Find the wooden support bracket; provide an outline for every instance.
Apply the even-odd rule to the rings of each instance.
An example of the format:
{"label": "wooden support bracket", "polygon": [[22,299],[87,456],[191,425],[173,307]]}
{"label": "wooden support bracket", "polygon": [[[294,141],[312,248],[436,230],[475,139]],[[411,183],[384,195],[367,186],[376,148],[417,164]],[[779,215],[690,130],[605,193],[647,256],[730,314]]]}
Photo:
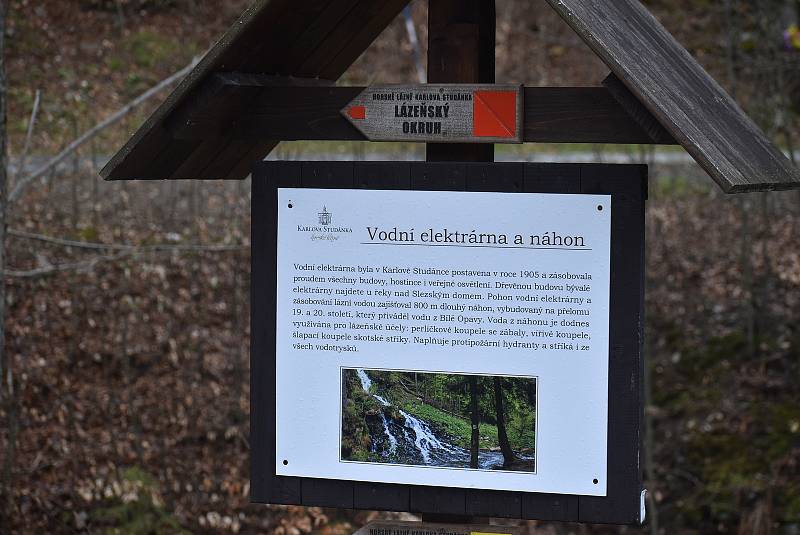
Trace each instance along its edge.
{"label": "wooden support bracket", "polygon": [[603,81],[602,84],[635,122],[649,135],[655,144],[666,144],[675,143],[674,138],[623,83],[614,73],[610,73]]}

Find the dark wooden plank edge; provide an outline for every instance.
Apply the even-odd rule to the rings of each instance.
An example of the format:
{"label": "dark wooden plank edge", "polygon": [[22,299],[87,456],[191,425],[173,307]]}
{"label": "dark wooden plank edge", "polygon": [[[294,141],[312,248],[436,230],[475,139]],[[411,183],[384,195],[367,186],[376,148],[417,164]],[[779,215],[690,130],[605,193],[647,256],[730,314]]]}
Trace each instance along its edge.
{"label": "dark wooden plank edge", "polygon": [[645,214],[644,207],[647,191],[647,167],[643,165],[615,166],[597,164],[581,166],[581,194],[612,193],[612,230],[609,359],[609,398],[607,498],[584,496],[579,497],[579,519],[584,522],[607,522],[610,517],[620,523],[635,524],[640,522],[639,496],[642,486],[641,454],[642,444],[642,386],[644,323],[644,234]]}
{"label": "dark wooden plank edge", "polygon": [[251,325],[260,326],[251,330],[250,442],[251,446],[251,502],[274,503],[294,505],[302,504],[301,479],[276,476],[275,466],[276,452],[275,416],[276,404],[276,356],[275,352],[276,322],[276,298],[275,285],[277,274],[277,182],[287,186],[300,186],[300,167],[293,162],[271,162],[271,165],[259,167],[252,183],[251,254],[251,276],[251,292]]}

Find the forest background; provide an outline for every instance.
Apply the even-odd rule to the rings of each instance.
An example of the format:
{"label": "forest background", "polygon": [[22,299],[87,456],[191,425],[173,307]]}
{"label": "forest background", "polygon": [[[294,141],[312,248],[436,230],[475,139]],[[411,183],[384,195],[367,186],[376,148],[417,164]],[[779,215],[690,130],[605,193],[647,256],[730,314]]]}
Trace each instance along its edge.
{"label": "forest background", "polygon": [[[249,454],[249,181],[103,183],[97,170],[132,133],[192,63],[241,12],[246,0],[3,0],[8,140],[4,311],[6,342],[0,368],[0,533],[203,533],[346,534],[378,513],[251,505],[248,500]],[[645,472],[650,523],[638,529],[529,522],[527,533],[799,533],[800,523],[800,195],[796,192],[723,196],[681,149],[653,149],[634,146],[526,145],[497,147],[498,160],[648,162],[651,178],[648,206]],[[796,158],[800,105],[800,4],[795,0],[645,0],[645,4],[739,102],[772,139]],[[497,0],[497,81],[541,85],[597,85],[608,71],[543,1]],[[347,85],[417,81],[425,62],[426,2],[414,0],[407,19],[400,15],[339,82]],[[274,153],[277,158],[420,159],[420,145],[283,142]]]}

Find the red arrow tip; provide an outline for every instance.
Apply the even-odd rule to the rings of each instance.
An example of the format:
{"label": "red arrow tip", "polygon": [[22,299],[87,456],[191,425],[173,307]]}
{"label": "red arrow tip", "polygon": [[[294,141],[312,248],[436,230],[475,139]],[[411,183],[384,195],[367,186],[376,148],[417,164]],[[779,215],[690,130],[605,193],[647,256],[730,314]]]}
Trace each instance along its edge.
{"label": "red arrow tip", "polygon": [[347,112],[350,117],[355,120],[364,120],[366,117],[366,111],[365,106],[361,105],[356,106],[351,106]]}

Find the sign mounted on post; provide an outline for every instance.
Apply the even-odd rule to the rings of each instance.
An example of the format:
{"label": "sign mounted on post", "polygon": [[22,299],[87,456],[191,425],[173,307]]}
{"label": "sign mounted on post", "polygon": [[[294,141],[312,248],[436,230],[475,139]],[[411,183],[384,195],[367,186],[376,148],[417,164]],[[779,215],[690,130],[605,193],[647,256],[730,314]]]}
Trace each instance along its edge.
{"label": "sign mounted on post", "polygon": [[522,85],[474,84],[460,85],[454,84],[424,85],[396,85],[367,87],[340,112],[368,139],[374,141],[463,142],[505,143],[522,143]]}
{"label": "sign mounted on post", "polygon": [[256,169],[253,193],[253,334],[252,365],[253,500],[265,502],[508,517],[632,523],[640,519],[639,426],[639,382],[642,324],[643,168],[638,166],[546,166],[530,164],[446,164],[371,162],[265,162]]}

